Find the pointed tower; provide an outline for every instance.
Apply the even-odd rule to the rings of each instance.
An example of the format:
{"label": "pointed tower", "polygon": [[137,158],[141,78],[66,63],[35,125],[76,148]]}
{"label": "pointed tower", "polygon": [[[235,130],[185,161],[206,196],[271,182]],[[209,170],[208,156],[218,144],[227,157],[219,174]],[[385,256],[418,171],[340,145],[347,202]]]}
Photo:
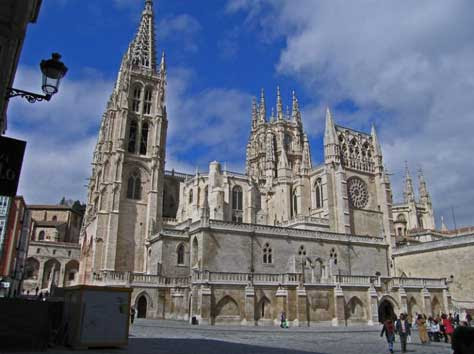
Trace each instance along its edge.
{"label": "pointed tower", "polygon": [[340,161],[338,140],[333,120],[329,107],[327,107],[326,112],[326,121],[324,139],[325,164],[334,163],[339,163]]}
{"label": "pointed tower", "polygon": [[280,91],[280,87],[278,85],[277,87],[277,119],[278,121],[282,121],[283,119],[283,109],[281,97]]}
{"label": "pointed tower", "polygon": [[257,98],[253,97],[252,102],[252,110],[251,114],[252,124],[252,130],[255,130],[257,126],[258,120],[257,104],[256,99]]}
{"label": "pointed tower", "polygon": [[83,247],[88,244],[89,251],[81,254],[80,283],[93,283],[92,275],[107,270],[113,271],[148,272],[148,240],[161,229],[162,202],[167,124],[167,116],[165,103],[166,75],[166,66],[164,54],[161,59],[160,68],[157,67],[154,27],[153,1],[146,0],[138,30],[122,60],[116,84],[103,116],[97,144],[94,154],[92,174],[88,188],[88,199],[85,217],[81,233]]}
{"label": "pointed tower", "polygon": [[259,124],[264,124],[266,121],[266,108],[265,99],[264,90],[262,87],[261,91],[261,95],[259,109]]}
{"label": "pointed tower", "polygon": [[405,161],[405,177],[404,194],[403,192],[404,197],[404,201],[405,203],[409,203],[414,202],[415,198],[413,186],[412,181],[409,170],[407,161]]}
{"label": "pointed tower", "polygon": [[374,157],[376,173],[383,170],[382,151],[376,132],[374,123],[373,125],[372,123],[371,133],[372,143],[374,147]]}
{"label": "pointed tower", "polygon": [[421,166],[418,171],[419,186],[418,189],[420,196],[420,202],[424,207],[424,211],[420,217],[422,220],[423,228],[428,229],[434,230],[435,228],[434,210],[433,210],[431,198],[428,191],[425,179]]}

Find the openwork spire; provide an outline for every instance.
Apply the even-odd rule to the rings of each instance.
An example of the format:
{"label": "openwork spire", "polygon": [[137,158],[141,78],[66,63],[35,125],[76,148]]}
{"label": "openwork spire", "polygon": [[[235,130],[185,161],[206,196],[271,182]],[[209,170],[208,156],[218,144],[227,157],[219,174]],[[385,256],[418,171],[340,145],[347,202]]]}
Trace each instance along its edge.
{"label": "openwork spire", "polygon": [[130,59],[133,65],[135,65],[149,69],[156,70],[156,53],[155,42],[154,25],[153,2],[152,0],[145,0],[145,6],[137,33],[130,45]]}
{"label": "openwork spire", "polygon": [[409,170],[407,161],[405,161],[405,177],[404,196],[404,202],[407,203],[414,201],[414,191],[411,176]]}

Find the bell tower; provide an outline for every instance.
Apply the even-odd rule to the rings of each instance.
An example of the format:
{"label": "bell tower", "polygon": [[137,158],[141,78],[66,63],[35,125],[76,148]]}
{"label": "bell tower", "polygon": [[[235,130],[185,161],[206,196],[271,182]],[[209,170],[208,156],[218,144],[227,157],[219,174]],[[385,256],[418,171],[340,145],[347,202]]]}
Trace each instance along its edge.
{"label": "bell tower", "polygon": [[93,158],[92,172],[88,187],[88,199],[86,213],[81,233],[81,243],[80,282],[91,283],[93,274],[105,270],[147,272],[148,242],[152,234],[157,232],[161,227],[163,186],[167,124],[167,116],[165,102],[166,78],[166,68],[164,52],[158,67],[155,41],[153,4],[152,0],[146,0],[138,30],[122,60],[115,86],[103,115],[98,139]]}

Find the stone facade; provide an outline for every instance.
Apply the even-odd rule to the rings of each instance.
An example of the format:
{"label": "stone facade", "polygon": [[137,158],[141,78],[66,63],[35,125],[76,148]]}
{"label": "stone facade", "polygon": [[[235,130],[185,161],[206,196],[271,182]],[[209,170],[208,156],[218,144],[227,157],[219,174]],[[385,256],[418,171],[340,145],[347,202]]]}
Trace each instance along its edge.
{"label": "stone facade", "polygon": [[400,312],[435,314],[451,310],[451,299],[445,279],[398,277],[392,260],[396,242],[393,221],[391,184],[383,165],[382,150],[374,127],[367,133],[336,125],[328,108],[324,139],[324,163],[318,166],[312,164],[309,144],[296,94],[292,96],[291,111],[283,112],[280,91],[277,87],[276,109],[268,116],[263,90],[258,105],[254,98],[252,105],[245,174],[223,170],[218,162],[211,162],[208,171],[191,175],[164,170],[167,118],[164,101],[166,77],[164,55],[158,68],[156,62],[152,0],[146,0],[138,32],[123,59],[116,84],[102,121],[93,161],[86,215],[81,234],[80,282],[89,284],[133,287],[132,301],[138,309],[138,317],[175,318],[213,324],[278,324],[281,312],[285,312],[293,325],[310,325],[317,322],[373,324]]}
{"label": "stone facade", "polygon": [[73,285],[78,281],[79,262],[80,256],[79,234],[82,222],[82,212],[66,205],[29,205],[28,210],[31,221],[31,226],[29,230],[29,239],[28,256],[25,266],[23,286],[23,292],[35,293],[36,289],[43,292],[51,290],[53,286],[61,287]]}

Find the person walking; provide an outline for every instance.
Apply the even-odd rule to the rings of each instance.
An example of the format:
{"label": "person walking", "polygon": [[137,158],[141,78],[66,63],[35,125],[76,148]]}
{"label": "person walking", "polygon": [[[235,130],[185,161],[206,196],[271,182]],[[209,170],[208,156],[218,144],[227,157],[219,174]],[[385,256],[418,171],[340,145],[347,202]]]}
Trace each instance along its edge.
{"label": "person walking", "polygon": [[133,325],[135,317],[136,311],[134,307],[135,306],[131,306],[130,311],[130,323]]}
{"label": "person walking", "polygon": [[471,327],[472,315],[471,317],[470,313],[467,313],[466,317],[466,321],[469,327],[470,325]]}
{"label": "person walking", "polygon": [[416,322],[418,330],[420,340],[422,344],[426,344],[428,341],[429,340],[427,332],[426,323],[426,322],[422,315],[420,314],[417,319]]}
{"label": "person walking", "polygon": [[386,339],[388,343],[388,346],[389,352],[393,354],[393,345],[395,338],[395,329],[392,320],[389,319],[385,321],[381,332],[380,334],[381,338],[385,332]]}
{"label": "person walking", "polygon": [[448,317],[444,314],[442,316],[442,323],[444,327],[445,331],[445,342],[447,343],[451,343],[452,339],[452,335],[454,331],[454,329],[452,323]]}
{"label": "person walking", "polygon": [[283,312],[281,314],[281,322],[280,327],[283,328],[288,328],[287,325],[286,314],[287,313]]}
{"label": "person walking", "polygon": [[407,337],[412,334],[411,333],[411,325],[409,321],[407,321],[405,314],[401,314],[399,320],[397,320],[395,328],[396,332],[400,337],[401,347],[401,351],[406,353],[407,349]]}

